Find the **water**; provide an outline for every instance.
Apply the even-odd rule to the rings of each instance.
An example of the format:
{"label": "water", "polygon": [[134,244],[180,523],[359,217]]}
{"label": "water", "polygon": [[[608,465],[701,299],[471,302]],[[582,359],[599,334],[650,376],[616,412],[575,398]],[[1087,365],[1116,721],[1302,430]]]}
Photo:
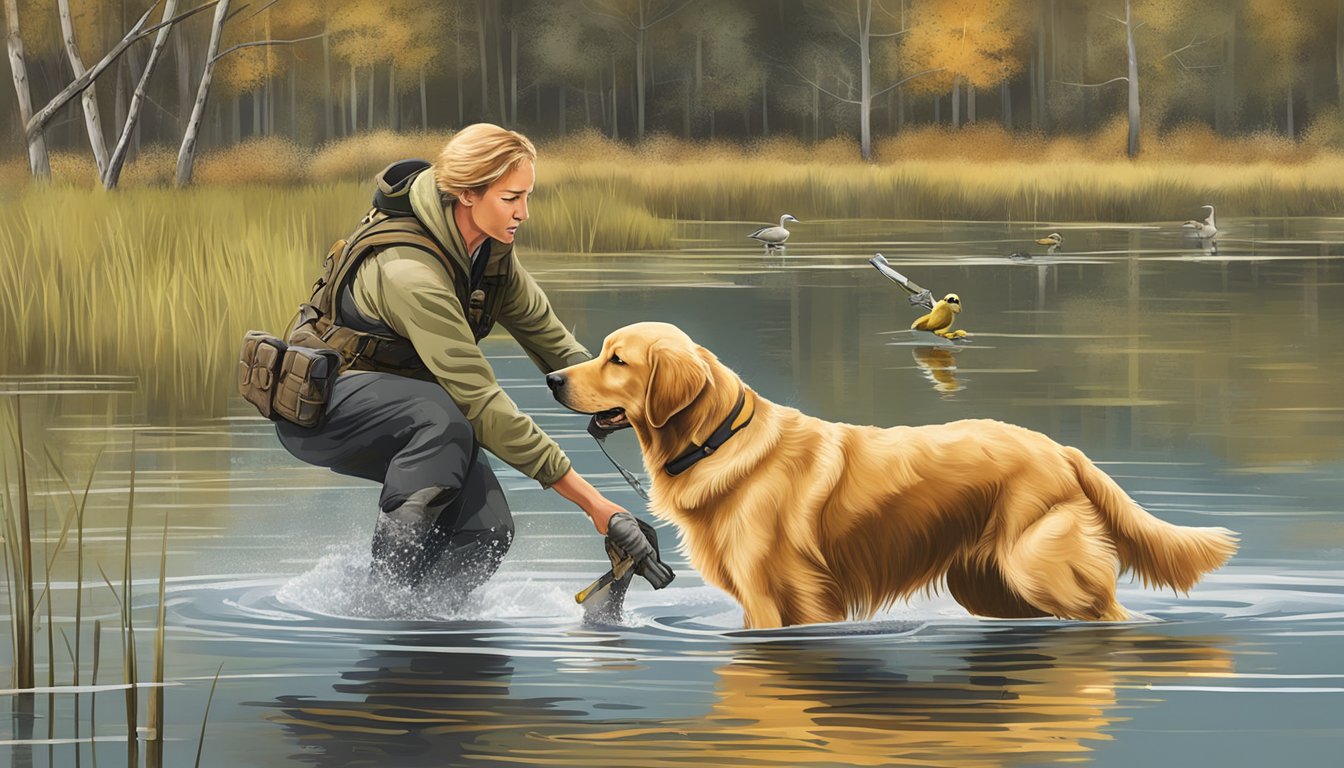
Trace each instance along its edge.
{"label": "water", "polygon": [[[1119,599],[1141,618],[1115,625],[973,619],[946,596],[922,597],[867,622],[744,633],[739,607],[671,553],[679,578],[669,590],[632,589],[626,627],[585,627],[572,595],[607,568],[598,538],[580,512],[507,467],[499,470],[517,520],[518,540],[497,577],[462,605],[433,594],[371,594],[362,584],[378,488],[297,463],[242,405],[227,419],[140,429],[134,387],[112,380],[66,377],[3,380],[9,390],[64,392],[24,397],[25,422],[44,436],[79,492],[98,449],[103,451],[87,511],[83,683],[88,683],[92,619],[116,623],[116,608],[94,565],[120,574],[132,432],[137,456],[134,546],[142,678],[148,674],[162,525],[168,523],[167,765],[191,764],[210,683],[221,669],[207,727],[202,765],[540,765],[607,766],[1188,764],[1331,764],[1344,746],[1344,479],[1344,338],[1344,220],[1226,220],[1217,254],[1199,248],[1168,226],[1038,225],[828,221],[797,223],[787,255],[765,257],[743,238],[749,223],[686,224],[676,252],[580,258],[528,253],[524,260],[581,339],[595,349],[606,332],[637,319],[676,322],[768,397],[831,420],[896,426],[987,416],[1037,429],[1087,452],[1153,513],[1178,524],[1229,526],[1242,534],[1240,555],[1186,596],[1147,591],[1125,578]],[[55,694],[56,720],[0,732],[0,762],[49,766],[125,759],[123,694]],[[490,340],[486,346],[508,391],[572,456],[579,470],[622,505],[642,507],[584,432],[584,420],[554,405],[536,371],[511,342]],[[875,250],[934,293],[959,292],[970,345],[920,346],[905,329],[916,315],[900,291],[866,263]],[[56,626],[73,633],[74,565],[64,553],[52,572]],[[1018,264],[1003,257],[1051,230],[1065,235],[1063,253]],[[64,485],[44,481],[33,490],[54,522],[71,507]],[[105,627],[100,684],[120,682],[120,648]],[[631,434],[607,441],[626,467],[641,466]],[[58,682],[68,684],[70,661],[57,638]]]}

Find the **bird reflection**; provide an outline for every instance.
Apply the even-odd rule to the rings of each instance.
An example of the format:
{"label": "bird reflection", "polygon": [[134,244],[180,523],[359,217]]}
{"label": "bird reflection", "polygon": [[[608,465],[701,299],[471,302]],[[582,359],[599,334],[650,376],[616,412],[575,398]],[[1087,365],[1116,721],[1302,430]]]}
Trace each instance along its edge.
{"label": "bird reflection", "polygon": [[927,346],[917,346],[912,348],[912,357],[926,379],[933,383],[935,390],[945,396],[949,396],[964,389],[966,384],[957,378],[957,367],[954,353],[951,349]]}

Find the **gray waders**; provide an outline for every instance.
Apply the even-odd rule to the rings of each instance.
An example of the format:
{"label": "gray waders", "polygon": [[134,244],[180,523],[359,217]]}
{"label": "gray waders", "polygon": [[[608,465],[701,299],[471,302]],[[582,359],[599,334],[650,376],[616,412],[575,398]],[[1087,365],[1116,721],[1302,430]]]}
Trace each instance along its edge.
{"label": "gray waders", "polygon": [[277,423],[277,433],[283,446],[298,459],[341,473],[381,483],[380,509],[372,541],[373,575],[407,586],[428,585],[465,594],[490,579],[509,548],[515,527],[498,479],[477,447],[472,426],[439,383],[378,372],[349,372],[338,377],[323,421],[311,429],[284,422]]}

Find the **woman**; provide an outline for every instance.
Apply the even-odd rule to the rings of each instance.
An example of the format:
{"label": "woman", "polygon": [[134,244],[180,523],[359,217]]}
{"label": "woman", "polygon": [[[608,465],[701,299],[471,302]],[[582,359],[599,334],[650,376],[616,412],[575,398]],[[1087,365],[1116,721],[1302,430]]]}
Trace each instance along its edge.
{"label": "woman", "polygon": [[477,343],[496,321],[506,327],[544,374],[591,357],[555,315],[545,294],[515,259],[513,245],[517,230],[528,218],[528,200],[534,186],[536,150],[526,137],[491,124],[475,124],[456,133],[431,167],[404,163],[391,166],[380,180],[380,199],[403,215],[385,216],[377,206],[352,237],[330,273],[331,322],[341,335],[325,330],[322,339],[342,338],[343,374],[336,380],[323,421],[311,429],[283,422],[277,427],[281,442],[298,459],[384,484],[373,542],[374,572],[409,586],[426,580],[468,591],[491,577],[509,547],[515,527],[498,481],[479,446],[583,509],[599,532],[636,559],[637,569],[658,588],[672,579],[631,515],[577,474],[564,452],[503,392]]}

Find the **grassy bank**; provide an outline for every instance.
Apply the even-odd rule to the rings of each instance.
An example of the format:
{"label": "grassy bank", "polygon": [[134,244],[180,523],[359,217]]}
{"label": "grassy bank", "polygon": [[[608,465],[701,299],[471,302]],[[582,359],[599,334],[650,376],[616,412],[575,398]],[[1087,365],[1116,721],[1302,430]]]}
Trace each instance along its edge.
{"label": "grassy bank", "polygon": [[[181,192],[151,183],[170,170],[165,157],[147,152],[141,162],[165,164],[162,172],[145,165],[129,178],[147,180],[112,194],[98,190],[59,162],[57,183],[25,186],[9,194],[0,220],[0,334],[10,341],[0,349],[0,370],[15,372],[85,371],[139,376],[152,403],[197,414],[221,412],[234,393],[233,360],[241,333],[250,328],[281,329],[308,289],[330,241],[346,234],[369,203],[368,175],[399,156],[432,156],[445,135],[368,136],[308,153],[274,141],[202,159],[201,185]],[[615,252],[670,247],[676,219],[773,221],[785,210],[802,218],[908,218],[1037,221],[1180,221],[1211,201],[1223,216],[1336,215],[1344,206],[1344,157],[1310,144],[1263,137],[1226,142],[1198,133],[1154,142],[1142,163],[1110,156],[1080,161],[1084,147],[1009,135],[995,128],[952,132],[909,132],[878,146],[881,156],[905,158],[898,162],[861,163],[851,142],[838,140],[812,146],[784,140],[746,147],[653,139],[638,149],[586,135],[544,145],[533,217],[519,234],[524,251]],[[1199,165],[1158,157],[1205,157]]]}

